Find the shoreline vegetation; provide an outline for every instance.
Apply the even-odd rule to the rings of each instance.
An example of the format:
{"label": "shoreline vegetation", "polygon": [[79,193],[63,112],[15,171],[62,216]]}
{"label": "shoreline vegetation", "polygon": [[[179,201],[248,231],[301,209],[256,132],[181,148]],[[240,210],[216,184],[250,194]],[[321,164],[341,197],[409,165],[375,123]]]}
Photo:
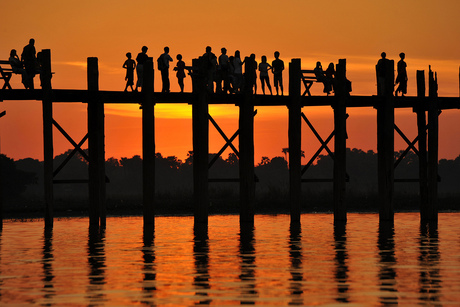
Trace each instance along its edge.
{"label": "shoreline vegetation", "polygon": [[[43,179],[43,162],[29,158],[15,161],[1,154],[2,189],[3,215],[4,220],[24,220],[42,218],[44,214]],[[182,161],[173,156],[163,157],[160,153],[156,154],[155,212],[156,216],[193,216],[193,152],[190,151],[186,160]],[[109,182],[106,186],[106,203],[108,216],[135,216],[142,215],[142,160],[140,156],[130,158],[106,159],[106,172]],[[359,149],[347,149],[347,170],[350,180],[347,184],[346,199],[348,212],[369,213],[378,213],[377,172],[377,154],[372,151],[365,152]],[[289,172],[287,160],[288,152],[283,151],[284,155],[270,159],[264,156],[255,167],[255,173],[258,179],[256,185],[255,214],[289,214]],[[453,160],[439,160],[438,207],[440,212],[460,212],[460,156]],[[59,218],[88,216],[88,184],[54,184],[54,217]],[[239,214],[239,183],[209,182],[209,215],[232,214]],[[302,183],[301,213],[333,213],[332,183],[316,182]],[[403,183],[395,182],[394,207],[395,212],[419,212],[420,200],[418,183]],[[209,178],[238,178],[239,171],[237,155],[230,153],[226,159],[219,157],[209,171]],[[88,177],[88,165],[83,157],[76,153],[54,179],[83,179]],[[328,155],[320,155],[308,169],[302,178],[332,178],[333,170],[333,161]],[[395,178],[418,178],[418,157],[412,153],[408,153],[395,170]],[[55,169],[71,154],[70,150],[63,154],[56,156],[54,162]],[[396,160],[403,152],[395,152]],[[209,154],[210,161],[216,154]]]}

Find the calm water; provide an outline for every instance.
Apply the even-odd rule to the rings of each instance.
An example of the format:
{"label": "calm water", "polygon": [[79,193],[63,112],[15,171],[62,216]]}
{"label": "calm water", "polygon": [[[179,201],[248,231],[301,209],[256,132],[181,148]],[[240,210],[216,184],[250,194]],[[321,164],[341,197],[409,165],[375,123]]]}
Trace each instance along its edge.
{"label": "calm water", "polygon": [[21,305],[25,304],[78,306],[97,305],[125,306],[130,305],[165,306],[189,306],[198,304],[225,305],[255,304],[276,306],[297,305],[333,305],[348,303],[357,306],[379,305],[393,303],[404,305],[460,305],[460,213],[439,214],[439,228],[421,227],[418,213],[396,214],[394,229],[378,223],[378,214],[350,214],[347,226],[334,227],[331,214],[303,214],[301,228],[290,227],[289,216],[256,216],[254,227],[240,227],[238,216],[210,216],[208,229],[194,229],[192,217],[157,217],[155,236],[143,235],[141,217],[108,218],[105,233],[89,233],[88,220],[76,218],[55,221],[54,230],[50,233],[44,233],[43,221],[25,222],[6,222],[0,237],[0,305]]}

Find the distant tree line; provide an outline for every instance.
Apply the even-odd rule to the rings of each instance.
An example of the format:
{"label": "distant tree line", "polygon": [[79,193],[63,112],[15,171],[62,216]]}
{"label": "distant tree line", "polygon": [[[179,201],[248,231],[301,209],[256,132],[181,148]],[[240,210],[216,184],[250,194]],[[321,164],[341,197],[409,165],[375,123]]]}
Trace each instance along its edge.
{"label": "distant tree line", "polygon": [[[12,206],[19,206],[26,203],[41,202],[43,198],[43,162],[29,158],[16,161],[0,154],[2,185],[2,197],[5,204]],[[156,196],[160,206],[174,206],[178,203],[191,209],[193,189],[193,152],[189,151],[186,159],[183,161],[174,156],[163,157],[160,152],[156,154]],[[130,158],[109,158],[106,162],[106,172],[109,182],[106,187],[108,204],[115,206],[140,206],[142,202],[142,158],[137,155]],[[280,156],[271,158],[263,157],[255,167],[256,181],[256,200],[259,206],[270,208],[287,204],[289,197],[289,176],[287,158],[288,153],[283,149],[284,157]],[[358,149],[347,149],[347,172],[349,179],[347,186],[347,198],[351,204],[355,201],[375,207],[377,199],[377,153]],[[460,156],[453,160],[439,160],[439,196],[450,199],[456,204],[460,198]],[[309,182],[302,184],[303,201],[313,208],[319,207],[332,209],[332,182]],[[234,209],[238,207],[239,187],[238,182],[209,182],[211,205]],[[54,184],[54,196],[57,202],[72,203],[85,203],[88,198],[88,184]],[[239,175],[238,158],[233,152],[225,159],[219,156],[209,170],[209,179],[237,179]],[[88,179],[88,162],[80,155],[76,153],[55,177],[55,179]],[[320,155],[315,162],[307,170],[302,178],[319,179],[333,179],[333,159],[327,155]],[[418,156],[410,151],[395,170],[395,178],[409,179],[418,179]],[[395,197],[402,199],[411,198],[417,204],[419,191],[418,183],[395,183]],[[70,150],[54,158],[55,169],[73,152]],[[395,160],[401,155],[401,151],[395,153]],[[216,154],[209,154],[209,161],[214,158]]]}

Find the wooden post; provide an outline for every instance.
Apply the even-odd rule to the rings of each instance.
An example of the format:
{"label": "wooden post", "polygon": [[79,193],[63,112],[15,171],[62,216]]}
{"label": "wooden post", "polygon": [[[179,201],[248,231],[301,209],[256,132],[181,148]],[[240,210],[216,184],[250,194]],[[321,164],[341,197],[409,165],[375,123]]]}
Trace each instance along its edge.
{"label": "wooden post", "polygon": [[426,120],[426,105],[424,100],[426,87],[425,86],[425,80],[424,71],[417,70],[417,96],[420,100],[419,104],[415,108],[417,116],[418,137],[419,157],[419,176],[420,198],[420,212],[422,220],[427,214],[428,204],[428,194],[427,171],[427,143]]}
{"label": "wooden post", "polygon": [[300,223],[301,181],[301,102],[300,97],[301,93],[301,59],[292,59],[289,65],[289,93],[290,99],[288,108],[289,110],[288,136],[289,148],[289,173],[290,199],[289,197],[290,207],[291,223]]}
{"label": "wooden post", "polygon": [[155,200],[155,129],[154,104],[153,100],[154,86],[154,79],[153,60],[150,56],[144,64],[142,93],[143,97],[142,106],[142,133],[143,155],[143,214],[144,230],[148,227],[154,229],[155,210],[154,206]]}
{"label": "wooden post", "polygon": [[206,75],[206,63],[201,59],[193,59],[193,91],[195,95],[195,100],[192,106],[193,155],[194,205],[194,223],[208,223],[208,210],[209,202],[208,179],[208,163],[209,141],[208,108],[208,100],[205,81]]}
{"label": "wooden post", "polygon": [[245,222],[253,223],[254,221],[255,184],[254,179],[254,104],[253,87],[255,80],[254,70],[255,72],[254,60],[253,62],[248,56],[245,60],[245,74],[244,95],[244,99],[239,107],[239,132],[239,152],[240,196],[240,223]]}
{"label": "wooden post", "polygon": [[394,98],[393,94],[394,86],[394,60],[386,60],[386,69],[384,93],[378,103],[377,110],[377,139],[378,161],[378,187],[380,204],[379,215],[380,221],[394,221],[393,197],[394,187]]}
{"label": "wooden post", "polygon": [[[1,158],[0,159],[0,231],[2,231],[3,227],[3,197],[4,199],[3,190],[3,171],[3,162]],[[0,116],[1,118],[4,114],[4,112],[2,112],[1,111]],[[1,144],[0,146],[0,155],[1,153]]]}
{"label": "wooden post", "polygon": [[98,93],[99,89],[98,82],[99,77],[98,68],[98,59],[94,57],[88,57],[87,62],[88,66],[87,77],[89,97],[88,102],[88,133],[89,169],[89,209],[90,227],[105,227],[106,223],[106,217],[105,196],[106,192],[105,179],[105,163],[104,128],[104,103],[98,100]]}
{"label": "wooden post", "polygon": [[429,75],[429,96],[430,98],[428,108],[428,182],[428,206],[426,215],[422,216],[422,220],[438,221],[438,217],[437,195],[438,191],[438,140],[439,130],[438,117],[439,113],[437,99],[438,95],[437,90],[438,90],[437,75],[432,72],[430,66]]}
{"label": "wooden post", "polygon": [[336,98],[335,104],[333,105],[334,111],[334,129],[335,133],[334,138],[335,143],[334,148],[334,179],[333,183],[334,203],[334,222],[343,222],[347,220],[347,211],[345,199],[346,187],[346,140],[347,136],[346,129],[346,120],[347,116],[346,111],[346,103],[349,93],[347,88],[346,69],[346,59],[340,59],[336,67],[336,81],[334,90]]}
{"label": "wooden post", "polygon": [[53,108],[51,96],[52,87],[51,86],[51,79],[52,75],[51,70],[51,57],[49,48],[41,51],[39,58],[41,69],[40,77],[43,94],[42,102],[43,122],[44,155],[44,185],[45,207],[45,228],[53,228],[53,207],[54,203],[53,182],[53,113]]}

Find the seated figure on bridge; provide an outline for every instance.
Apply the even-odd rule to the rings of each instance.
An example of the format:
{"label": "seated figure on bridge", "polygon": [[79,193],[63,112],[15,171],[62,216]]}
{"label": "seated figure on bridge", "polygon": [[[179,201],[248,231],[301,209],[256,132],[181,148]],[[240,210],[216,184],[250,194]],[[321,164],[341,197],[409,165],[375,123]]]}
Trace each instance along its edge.
{"label": "seated figure on bridge", "polygon": [[25,83],[27,78],[25,69],[23,68],[23,64],[19,58],[15,49],[12,49],[10,53],[9,62],[11,66],[12,70],[14,74],[21,74],[21,81],[24,85],[26,89],[27,87]]}
{"label": "seated figure on bridge", "polygon": [[317,81],[322,82],[324,86],[323,92],[328,94],[329,95],[332,89],[332,80],[325,75],[327,74],[323,71],[322,67],[321,62],[318,61],[314,70],[315,75],[317,79]]}

